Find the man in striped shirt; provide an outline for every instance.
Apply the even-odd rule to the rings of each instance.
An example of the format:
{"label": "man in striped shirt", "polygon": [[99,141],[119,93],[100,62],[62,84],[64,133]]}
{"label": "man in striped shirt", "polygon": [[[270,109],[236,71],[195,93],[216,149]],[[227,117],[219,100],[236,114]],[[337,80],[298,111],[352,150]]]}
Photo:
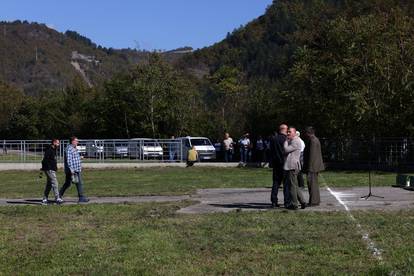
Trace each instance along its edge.
{"label": "man in striped shirt", "polygon": [[90,200],[84,195],[83,190],[83,184],[81,174],[82,167],[81,166],[81,158],[77,148],[79,142],[77,137],[70,137],[70,143],[65,150],[64,166],[65,170],[66,179],[64,184],[60,191],[60,195],[62,198],[67,188],[71,186],[72,182],[76,184],[79,200],[80,203],[84,202],[88,202]]}

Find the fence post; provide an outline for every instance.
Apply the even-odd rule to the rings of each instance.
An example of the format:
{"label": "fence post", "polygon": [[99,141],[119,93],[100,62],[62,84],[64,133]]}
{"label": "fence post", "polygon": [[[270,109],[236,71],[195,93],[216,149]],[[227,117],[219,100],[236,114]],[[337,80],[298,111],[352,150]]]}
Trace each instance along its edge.
{"label": "fence post", "polygon": [[23,147],[24,149],[23,154],[24,152],[23,158],[23,162],[26,163],[27,156],[26,147],[26,141],[23,141]]}

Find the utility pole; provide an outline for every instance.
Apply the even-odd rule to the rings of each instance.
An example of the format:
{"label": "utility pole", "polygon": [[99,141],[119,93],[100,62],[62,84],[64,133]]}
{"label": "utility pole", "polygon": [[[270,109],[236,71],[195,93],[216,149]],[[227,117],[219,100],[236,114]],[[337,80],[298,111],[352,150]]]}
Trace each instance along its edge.
{"label": "utility pole", "polygon": [[38,49],[36,45],[35,50],[35,60],[37,64],[38,58]]}
{"label": "utility pole", "polygon": [[3,36],[6,37],[6,24],[4,24],[3,27]]}

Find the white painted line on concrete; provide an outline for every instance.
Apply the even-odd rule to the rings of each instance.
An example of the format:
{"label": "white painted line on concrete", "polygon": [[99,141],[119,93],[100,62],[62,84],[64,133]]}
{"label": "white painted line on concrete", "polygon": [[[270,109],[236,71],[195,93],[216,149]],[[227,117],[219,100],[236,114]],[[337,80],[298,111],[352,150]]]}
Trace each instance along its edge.
{"label": "white painted line on concrete", "polygon": [[368,232],[364,231],[361,225],[352,214],[349,207],[342,201],[341,197],[341,193],[335,192],[330,189],[329,186],[326,185],[327,190],[333,195],[340,204],[344,207],[348,214],[350,218],[356,225],[358,229],[362,236],[362,239],[366,242],[368,250],[372,253],[373,257],[380,261],[382,261],[382,250],[380,250],[370,238]]}

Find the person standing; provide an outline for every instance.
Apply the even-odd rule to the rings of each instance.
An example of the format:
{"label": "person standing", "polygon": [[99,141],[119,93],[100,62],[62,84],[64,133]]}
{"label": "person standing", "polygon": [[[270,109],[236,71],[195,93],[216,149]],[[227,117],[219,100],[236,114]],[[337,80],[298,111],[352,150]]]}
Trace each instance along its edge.
{"label": "person standing", "polygon": [[171,136],[169,146],[169,160],[174,163],[175,157],[177,154],[177,159],[179,159],[178,156],[178,146],[179,148],[176,138],[175,140],[175,136]]}
{"label": "person standing", "polygon": [[[278,191],[283,182],[284,178],[284,172],[283,168],[285,160],[285,155],[283,146],[287,138],[287,132],[288,126],[285,124],[281,124],[279,127],[279,132],[272,136],[269,142],[270,152],[269,165],[273,168],[272,177],[271,204],[273,208],[280,207],[278,203]],[[289,200],[289,196],[288,191],[286,185],[283,185],[284,203],[286,208]]]}
{"label": "person standing", "polygon": [[307,174],[307,182],[309,193],[309,206],[318,206],[320,203],[320,192],[319,188],[318,179],[319,172],[324,170],[325,168],[323,161],[321,149],[321,145],[319,139],[315,135],[315,131],[313,127],[307,127],[305,131],[306,140],[307,144],[305,148],[304,155],[304,170]]}
{"label": "person standing", "polygon": [[80,203],[84,203],[90,200],[84,195],[83,188],[82,174],[81,173],[82,169],[81,158],[77,146],[79,142],[77,137],[74,136],[70,138],[70,143],[65,150],[64,160],[65,174],[65,182],[63,186],[60,191],[60,196],[62,197],[67,189],[71,186],[72,182],[76,184],[79,200]]}
{"label": "person standing", "polygon": [[284,143],[284,150],[287,155],[286,160],[283,167],[286,174],[285,184],[290,192],[290,201],[288,204],[287,208],[295,210],[298,209],[298,200],[301,205],[302,209],[306,208],[306,203],[305,199],[302,194],[302,191],[298,187],[297,178],[298,174],[301,169],[300,159],[301,145],[300,141],[296,134],[296,129],[293,127],[289,127],[287,134],[287,139]]}
{"label": "person standing", "polygon": [[[301,167],[302,169],[304,164],[303,162],[304,154],[304,150],[306,146],[304,141],[300,138],[300,132],[298,131],[296,131],[297,136],[301,144],[301,148],[300,161]],[[303,188],[304,188],[304,179],[302,170],[300,170],[298,174],[298,187]]]}
{"label": "person standing", "polygon": [[225,162],[232,162],[234,150],[233,140],[230,136],[229,133],[225,133],[224,136],[223,144],[224,154],[224,158]]}
{"label": "person standing", "polygon": [[265,144],[263,138],[262,140],[262,136],[259,135],[256,141],[255,150],[256,160],[258,163],[259,167],[262,167],[264,160],[265,148]]}
{"label": "person standing", "polygon": [[57,159],[56,161],[57,150],[61,142],[57,139],[53,139],[50,145],[46,148],[42,162],[42,166],[41,170],[45,172],[47,180],[42,201],[42,204],[48,204],[48,198],[51,188],[55,196],[56,203],[59,204],[64,203],[59,194],[58,185],[58,181],[56,176],[57,168]]}
{"label": "person standing", "polygon": [[245,165],[248,163],[250,147],[251,147],[251,143],[249,137],[249,133],[247,133],[243,135],[243,137],[239,140],[240,150],[241,159],[240,163],[244,165]]}

